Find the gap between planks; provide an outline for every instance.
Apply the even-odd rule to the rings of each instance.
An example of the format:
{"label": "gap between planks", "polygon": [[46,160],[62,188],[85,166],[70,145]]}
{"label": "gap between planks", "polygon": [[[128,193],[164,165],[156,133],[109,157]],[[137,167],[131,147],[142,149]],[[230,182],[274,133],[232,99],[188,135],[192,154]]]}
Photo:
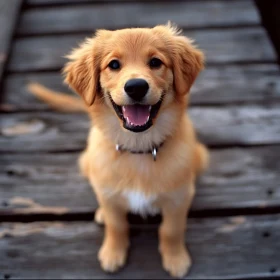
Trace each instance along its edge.
{"label": "gap between planks", "polygon": [[[23,213],[19,210],[11,211],[0,210],[0,224],[4,222],[15,223],[22,223],[45,222],[77,222],[81,221],[88,222],[93,222],[96,211],[96,209],[92,209],[92,211],[70,211],[63,214],[59,214],[55,213],[57,210],[52,211],[50,207],[48,214],[46,211],[40,212],[40,211],[32,213]],[[271,215],[280,213],[280,206],[269,206],[262,208],[257,207],[253,207],[235,208],[237,209],[230,208],[203,210],[190,210],[187,218],[194,218],[199,219],[203,218],[212,219],[227,217],[244,216],[242,215],[251,216],[260,216]],[[149,216],[145,218],[136,214],[129,213],[128,216],[129,223],[132,225],[137,225],[141,224],[146,225],[159,225],[162,219],[161,215]]]}

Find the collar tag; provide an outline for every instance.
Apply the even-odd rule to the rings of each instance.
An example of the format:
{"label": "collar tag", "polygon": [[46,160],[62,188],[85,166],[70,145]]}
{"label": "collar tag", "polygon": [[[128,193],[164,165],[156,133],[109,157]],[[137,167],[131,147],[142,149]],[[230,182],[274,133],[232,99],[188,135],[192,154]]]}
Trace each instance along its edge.
{"label": "collar tag", "polygon": [[153,147],[152,151],[152,155],[155,162],[156,161],[157,151],[158,150],[154,147]]}

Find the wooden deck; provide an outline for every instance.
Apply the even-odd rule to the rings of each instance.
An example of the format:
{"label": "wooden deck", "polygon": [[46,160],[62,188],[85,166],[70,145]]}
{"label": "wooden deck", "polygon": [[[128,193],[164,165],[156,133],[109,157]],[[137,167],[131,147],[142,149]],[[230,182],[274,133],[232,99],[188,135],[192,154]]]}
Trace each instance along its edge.
{"label": "wooden deck", "polygon": [[206,54],[207,66],[193,87],[190,112],[200,138],[211,148],[211,167],[198,181],[196,197],[191,210],[186,240],[194,262],[188,278],[205,278],[252,279],[280,277],[280,78],[276,55],[264,29],[253,1],[247,0],[152,1],[120,0],[103,1],[89,0],[0,0],[0,25],[5,27],[0,29],[0,76],[2,103],[0,109],[0,279],[25,278],[97,278],[101,279],[128,278],[169,278],[162,269],[157,248],[157,229],[160,217],[149,218],[146,222],[137,216],[130,215],[132,244],[128,265],[116,275],[105,274],[99,267],[96,255],[102,240],[103,230],[92,222],[97,203],[88,183],[79,176],[76,161],[80,151],[84,148],[89,124],[87,116],[82,114],[63,114],[52,111],[47,105],[39,102],[27,92],[25,86],[30,81],[37,81],[54,89],[71,93],[64,86],[59,72],[65,61],[63,55],[98,28],[116,29],[131,26],[151,26],[171,20],[183,28],[186,35],[193,37]]}

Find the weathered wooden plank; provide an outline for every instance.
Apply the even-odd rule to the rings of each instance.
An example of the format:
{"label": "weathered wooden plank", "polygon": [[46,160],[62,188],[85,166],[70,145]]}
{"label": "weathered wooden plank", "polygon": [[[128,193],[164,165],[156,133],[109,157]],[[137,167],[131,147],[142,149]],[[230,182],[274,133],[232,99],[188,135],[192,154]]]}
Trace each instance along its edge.
{"label": "weathered wooden plank", "polygon": [[18,71],[39,70],[60,69],[66,61],[64,57],[73,47],[77,47],[77,45],[85,39],[85,35],[61,35],[57,37],[55,36],[40,37],[24,38],[16,39],[13,45],[10,62],[7,67],[9,71]]}
{"label": "weathered wooden plank", "polygon": [[[48,112],[34,112],[30,113],[2,114],[0,122],[1,131],[0,144],[0,152],[31,151],[52,151],[79,150],[83,148],[86,140],[89,122],[87,116],[82,114],[67,114]],[[280,142],[280,132],[279,127],[280,115],[279,104],[265,106],[242,106],[214,107],[200,108],[194,107],[190,109],[190,114],[196,128],[197,128],[199,137],[206,143],[211,146],[224,145],[246,145],[275,144]]]}
{"label": "weathered wooden plank", "polygon": [[[219,63],[254,62],[275,61],[276,57],[264,30],[260,27],[251,27],[253,28],[231,29],[223,29],[191,31],[185,32],[186,35],[195,39],[200,48],[204,50],[206,54],[208,64]],[[18,38],[14,43],[10,62],[8,66],[8,70],[13,72],[18,71],[61,69],[66,60],[62,57],[86,37],[80,33],[79,35],[71,35],[49,36],[40,37]]]}
{"label": "weathered wooden plank", "polygon": [[[2,154],[0,160],[0,215],[11,213],[18,214],[62,214],[69,213],[94,212],[98,206],[87,180],[80,176],[77,164],[78,153],[68,154]],[[209,169],[197,180],[197,192],[192,207],[192,211],[222,210],[227,209],[259,208],[276,207],[280,207],[280,164],[279,160],[280,146],[271,147],[239,148],[216,150],[211,150],[211,163]]]}
{"label": "weathered wooden plank", "polygon": [[[97,253],[103,239],[103,230],[92,223],[79,222],[75,223],[34,223],[30,224],[8,223],[1,224],[0,237],[1,276],[5,274],[13,278],[83,278],[110,279],[169,279],[168,275],[162,269],[158,249],[157,226],[134,227],[131,232],[131,246],[128,265],[117,274],[109,275],[101,271],[97,258]],[[188,228],[185,239],[193,260],[193,265],[187,278],[192,279],[230,279],[280,276],[279,266],[280,252],[280,214],[276,215],[256,216],[240,216],[228,218],[194,219],[189,219]]]}
{"label": "weathered wooden plank", "polygon": [[19,154],[1,155],[0,164],[1,168],[0,175],[0,192],[1,194],[0,209],[6,211],[15,210],[14,213],[53,213],[60,214],[71,212],[91,211],[97,207],[97,203],[87,181],[80,175],[77,162],[79,153],[69,154],[60,154],[51,155],[47,154],[43,155],[39,155],[33,154],[29,155]]}
{"label": "weathered wooden plank", "polygon": [[37,113],[3,114],[0,121],[1,132],[0,145],[2,147],[2,151],[18,151],[16,152],[25,151],[50,151],[73,150],[80,149],[84,147],[87,136],[89,125],[88,117],[86,115],[76,114],[72,114],[37,112]]}
{"label": "weathered wooden plank", "polygon": [[[103,3],[75,6],[71,6],[53,7],[41,9],[28,9],[23,12],[17,33],[22,35],[37,34],[50,34],[70,32],[92,32],[93,28],[96,29],[100,28],[115,29],[129,27],[144,27],[167,23],[167,19],[177,24],[182,28],[193,28],[250,25],[260,25],[260,19],[257,10],[252,1],[248,1],[241,0],[225,2],[226,1],[190,1],[154,2],[149,2],[141,3],[137,2],[127,3]],[[141,15],[140,17],[134,15]]]}
{"label": "weathered wooden plank", "polygon": [[[77,4],[82,1],[80,0],[45,0],[27,0],[26,3],[28,5],[32,7],[33,6],[49,5],[56,4],[73,4],[71,3]],[[82,0],[84,3],[99,2],[101,1],[99,0]],[[110,0],[108,1],[105,2],[113,1],[111,2],[118,1],[127,1],[125,0]],[[145,0],[142,1],[147,1],[148,0]]]}
{"label": "weathered wooden plank", "polygon": [[[219,67],[208,67],[200,75],[192,89],[191,102],[192,105],[208,104],[224,104],[236,102],[240,103],[245,102],[263,102],[267,104],[273,103],[280,100],[280,74],[278,65],[261,64],[259,65],[242,65]],[[44,110],[49,109],[49,106],[35,98],[28,92],[26,85],[30,82],[38,82],[43,84],[52,89],[71,94],[67,86],[63,85],[62,75],[58,72],[51,72],[47,73],[17,74],[10,74],[5,80],[3,86],[4,103],[7,110]]]}
{"label": "weathered wooden plank", "polygon": [[198,132],[199,137],[206,143],[211,146],[232,145],[261,145],[266,144],[279,143],[280,132],[279,127],[280,116],[279,103],[271,106],[231,106],[220,108],[190,108],[190,115]]}
{"label": "weathered wooden plank", "polygon": [[0,81],[1,83],[2,75],[4,70],[4,66],[8,57],[9,52],[10,44],[13,34],[18,13],[21,6],[21,0],[12,0],[8,1],[4,0],[0,0],[0,27],[1,25],[0,34]]}
{"label": "weathered wooden plank", "polygon": [[[26,0],[26,4],[31,7],[43,6],[50,5],[56,5],[54,4],[60,5],[79,4],[82,2],[83,3],[99,3],[103,1],[99,0]],[[159,0],[156,0],[113,0],[106,0],[105,4],[106,3],[123,2],[129,3],[130,2],[137,2],[135,1],[146,3],[144,2],[149,2],[153,1],[155,2]],[[168,1],[170,0],[162,0],[162,2]],[[181,1],[180,0],[177,0],[177,1]],[[181,0],[182,1],[184,1],[185,0]]]}
{"label": "weathered wooden plank", "polygon": [[63,78],[61,72],[49,72],[47,73],[38,73],[24,74],[26,73],[14,74],[8,75],[4,81],[3,86],[3,102],[2,106],[5,107],[1,110],[18,110],[16,109],[24,110],[41,110],[50,109],[50,107],[31,95],[27,88],[27,84],[31,82],[37,82],[42,84],[46,86],[51,89],[63,92],[68,93],[77,97],[79,96],[69,90],[68,86],[63,84]]}
{"label": "weathered wooden plank", "polygon": [[266,146],[268,147],[233,148],[218,150],[210,150],[210,163],[209,168],[199,179],[197,183],[197,191],[193,206],[194,210],[220,209],[225,208],[239,208],[254,207],[265,208],[268,206],[278,206],[280,203],[280,185],[278,180],[280,165],[277,161],[277,156],[279,159],[280,149],[278,146]]}
{"label": "weathered wooden plank", "polygon": [[210,67],[206,67],[205,71],[202,72],[193,86],[191,93],[191,104],[221,104],[237,102],[251,102],[249,103],[260,102],[268,104],[271,102],[279,101],[280,95],[280,73],[278,64],[270,65],[260,65],[254,65]]}

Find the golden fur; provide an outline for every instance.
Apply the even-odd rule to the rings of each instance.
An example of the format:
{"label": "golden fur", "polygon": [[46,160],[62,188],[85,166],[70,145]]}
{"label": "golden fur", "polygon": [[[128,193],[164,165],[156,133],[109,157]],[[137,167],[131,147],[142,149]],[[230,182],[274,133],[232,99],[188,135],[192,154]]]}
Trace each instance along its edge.
{"label": "golden fur", "polygon": [[[198,173],[206,167],[208,159],[207,149],[198,142],[191,122],[185,111],[188,104],[188,93],[203,65],[204,55],[185,37],[174,27],[168,25],[151,28],[136,28],[113,31],[99,30],[93,38],[88,39],[68,56],[70,60],[64,68],[65,82],[85,100],[84,105],[78,99],[55,93],[37,84],[31,84],[29,88],[34,94],[54,107],[66,111],[87,111],[94,124],[90,129],[87,146],[79,160],[81,171],[90,182],[95,192],[100,205],[96,215],[96,221],[105,223],[105,237],[98,256],[102,267],[105,271],[114,272],[125,264],[129,242],[128,232],[129,228],[126,215],[130,209],[129,196],[132,200],[140,196],[144,206],[147,204],[160,210],[163,216],[163,220],[159,230],[160,243],[159,248],[162,258],[163,267],[174,277],[181,277],[186,274],[191,264],[191,259],[185,246],[184,237],[188,212],[195,192],[195,179]],[[161,97],[161,92],[165,94],[160,110],[153,122],[153,126],[141,133],[135,133],[123,128],[121,120],[117,117],[109,97],[109,94],[116,104],[124,105],[129,104],[129,97],[123,92],[124,85],[130,78],[143,78],[149,83],[150,89],[146,97],[148,104],[156,104]],[[158,152],[157,160],[153,161],[151,154],[134,154],[126,151],[122,152],[116,151],[115,145],[120,144],[127,150],[146,150],[161,143],[165,142]],[[147,64],[148,59],[155,56],[163,61],[163,65],[157,69],[151,69]],[[120,71],[112,71],[107,64],[113,59],[120,59],[122,67]]]}

